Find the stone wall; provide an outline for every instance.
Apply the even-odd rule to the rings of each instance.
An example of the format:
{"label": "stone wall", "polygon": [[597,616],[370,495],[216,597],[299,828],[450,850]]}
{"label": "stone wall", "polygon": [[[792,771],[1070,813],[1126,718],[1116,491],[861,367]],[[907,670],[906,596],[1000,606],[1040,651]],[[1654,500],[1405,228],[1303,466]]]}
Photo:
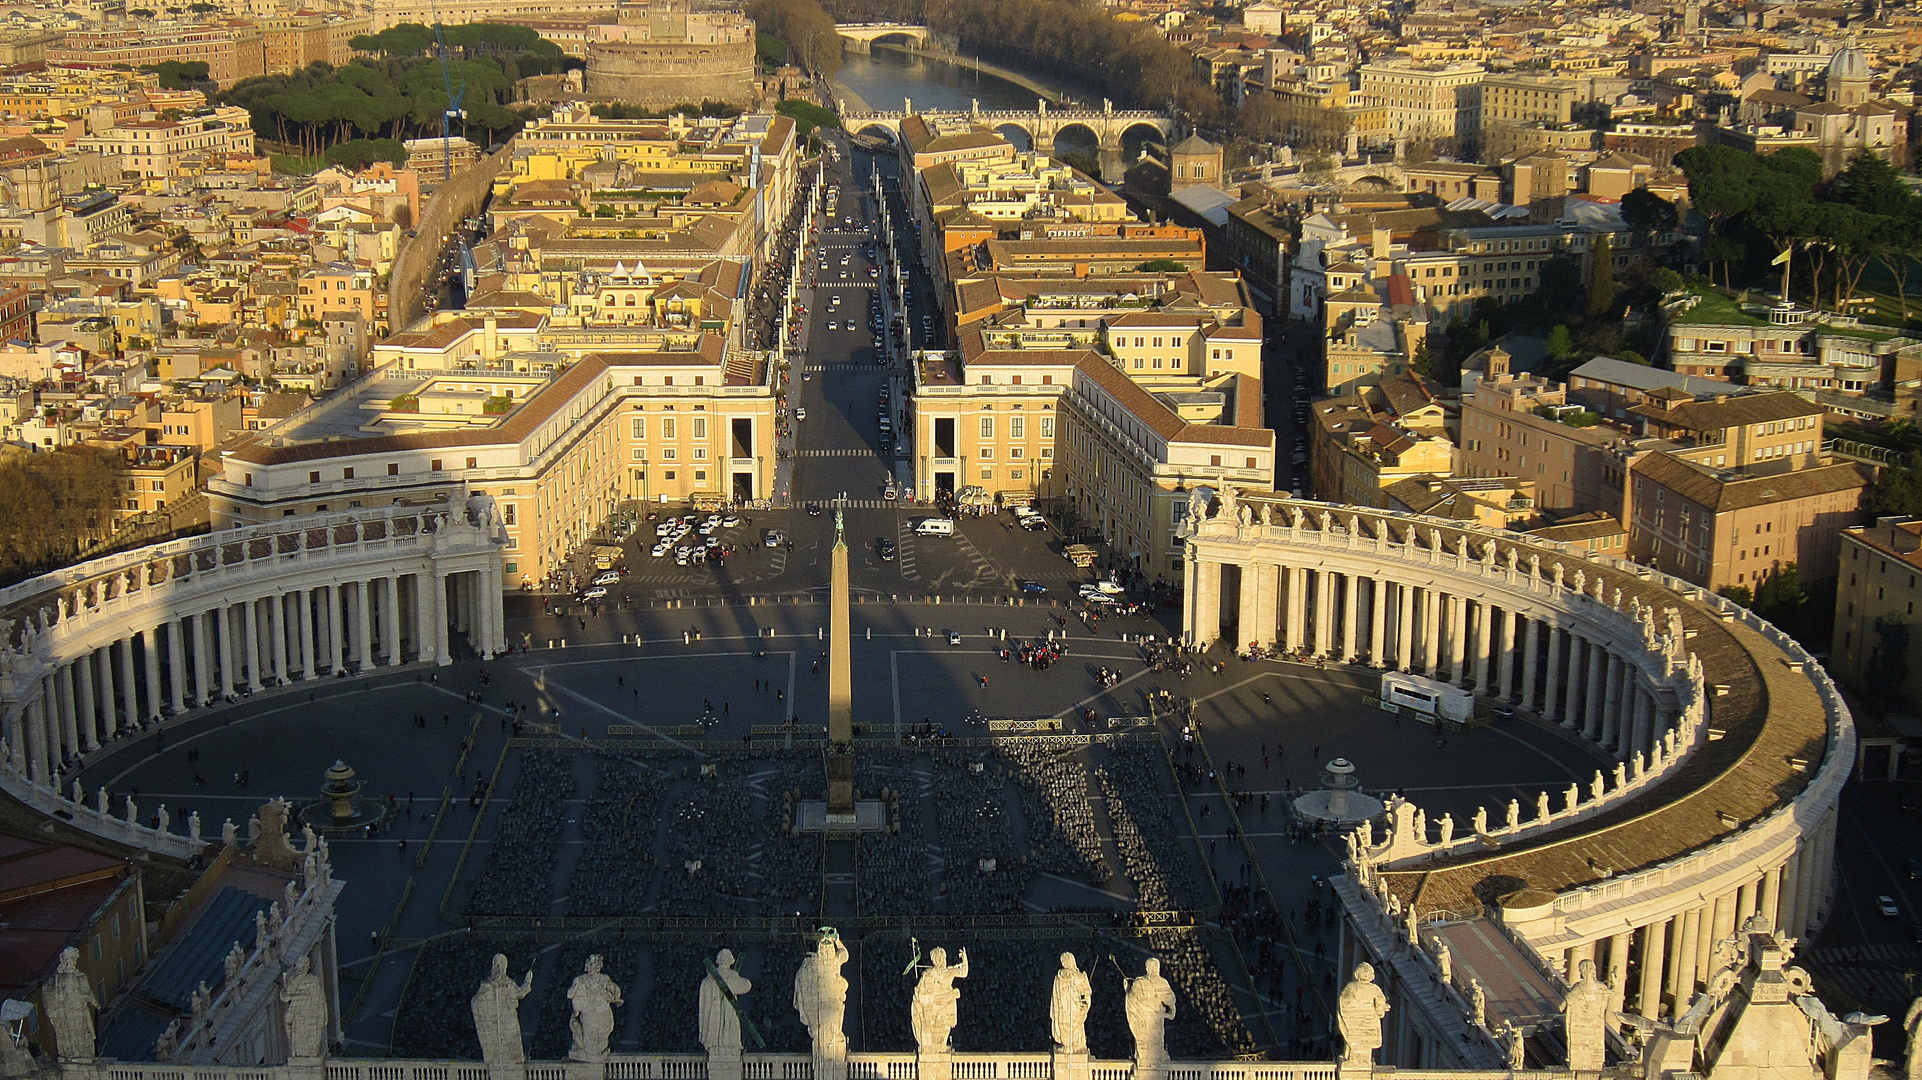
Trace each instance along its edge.
{"label": "stone wall", "polygon": [[402,241],[389,281],[389,327],[395,331],[404,329],[423,314],[425,306],[422,291],[431,273],[440,265],[441,237],[453,231],[464,219],[479,212],[491,192],[493,180],[512,155],[512,139],[507,146],[476,163],[457,170],[452,178],[435,189],[414,229],[415,235]]}
{"label": "stone wall", "polygon": [[751,37],[738,42],[698,43],[664,42],[597,42],[589,46],[585,89],[590,96],[652,108],[707,101],[744,105],[751,104],[754,93],[754,45]]}

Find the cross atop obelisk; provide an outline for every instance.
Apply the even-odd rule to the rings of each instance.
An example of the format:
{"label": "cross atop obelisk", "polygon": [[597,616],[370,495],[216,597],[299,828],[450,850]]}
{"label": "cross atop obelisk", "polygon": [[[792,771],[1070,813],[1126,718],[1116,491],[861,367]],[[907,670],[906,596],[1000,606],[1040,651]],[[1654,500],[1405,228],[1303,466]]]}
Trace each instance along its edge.
{"label": "cross atop obelisk", "polygon": [[836,541],[831,553],[828,708],[827,813],[829,823],[853,823],[855,810],[850,639],[849,557],[844,535],[844,507],[837,505],[835,516]]}

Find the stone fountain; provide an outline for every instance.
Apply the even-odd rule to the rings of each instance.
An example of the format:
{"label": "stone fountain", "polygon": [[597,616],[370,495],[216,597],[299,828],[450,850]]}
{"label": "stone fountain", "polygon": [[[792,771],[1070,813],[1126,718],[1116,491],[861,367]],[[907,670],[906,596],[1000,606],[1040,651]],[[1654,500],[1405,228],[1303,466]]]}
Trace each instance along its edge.
{"label": "stone fountain", "polygon": [[1381,800],[1357,791],[1360,782],[1355,778],[1356,767],[1345,758],[1336,758],[1324,767],[1321,789],[1305,793],[1292,802],[1294,813],[1303,821],[1324,823],[1342,829],[1353,827],[1384,812],[1384,804]]}
{"label": "stone fountain", "polygon": [[320,790],[322,799],[303,808],[299,816],[303,822],[323,832],[350,832],[380,822],[388,813],[378,800],[363,802],[359,797],[364,785],[357,779],[355,770],[338,759],[323,774],[324,782]]}

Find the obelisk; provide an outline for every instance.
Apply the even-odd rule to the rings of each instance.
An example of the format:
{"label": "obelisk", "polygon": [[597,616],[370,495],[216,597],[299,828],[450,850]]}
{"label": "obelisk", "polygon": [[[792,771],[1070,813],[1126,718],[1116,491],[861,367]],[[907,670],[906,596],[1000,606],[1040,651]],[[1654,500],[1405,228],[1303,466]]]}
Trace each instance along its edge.
{"label": "obelisk", "polygon": [[852,825],[855,820],[855,805],[851,683],[849,557],[844,536],[844,509],[837,506],[835,518],[836,538],[831,554],[828,708],[827,804],[826,811],[828,824]]}

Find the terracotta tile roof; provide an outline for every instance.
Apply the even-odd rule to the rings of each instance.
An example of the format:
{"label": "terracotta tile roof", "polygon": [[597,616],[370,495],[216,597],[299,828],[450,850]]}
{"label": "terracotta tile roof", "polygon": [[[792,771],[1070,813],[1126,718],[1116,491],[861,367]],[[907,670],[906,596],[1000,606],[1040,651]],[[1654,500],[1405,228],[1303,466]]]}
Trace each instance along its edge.
{"label": "terracotta tile roof", "polygon": [[1630,408],[1631,413],[1697,431],[1709,431],[1822,414],[1824,408],[1792,392],[1783,392],[1734,396],[1725,401],[1693,401],[1667,408],[1644,404]]}
{"label": "terracotta tile roof", "polygon": [[1827,494],[1864,489],[1873,481],[1864,468],[1852,462],[1763,476],[1738,475],[1725,481],[1714,472],[1693,465],[1669,453],[1658,451],[1635,463],[1632,472],[1656,482],[1685,499],[1718,514],[1768,504],[1793,501]]}

